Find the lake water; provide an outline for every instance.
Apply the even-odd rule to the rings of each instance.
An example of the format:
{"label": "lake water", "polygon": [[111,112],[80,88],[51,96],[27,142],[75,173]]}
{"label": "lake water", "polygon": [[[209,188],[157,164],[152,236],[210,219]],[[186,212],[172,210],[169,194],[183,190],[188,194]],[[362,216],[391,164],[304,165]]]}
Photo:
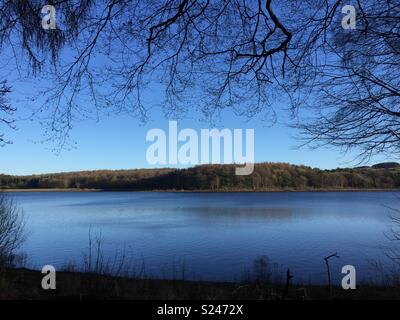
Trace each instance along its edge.
{"label": "lake water", "polygon": [[297,282],[318,283],[326,281],[326,269],[323,258],[335,252],[341,257],[330,259],[333,277],[337,282],[341,277],[341,266],[349,264],[355,266],[358,280],[368,281],[377,280],[379,275],[371,260],[380,261],[388,269],[389,265],[385,252],[392,244],[383,233],[389,231],[392,224],[389,215],[394,213],[385,206],[400,208],[400,193],[388,192],[338,192],[292,193],[288,192],[268,193],[180,193],[158,192],[103,192],[99,193],[47,192],[29,193],[13,193],[14,200],[24,209],[29,235],[23,249],[27,254],[29,267],[40,268],[47,263],[59,268],[72,261],[79,265],[88,247],[89,229],[93,238],[101,234],[105,256],[114,257],[116,250],[125,251],[126,258],[149,276],[180,278],[183,264],[186,279],[231,281],[243,279],[245,273],[253,269],[253,260],[260,256],[268,256],[276,276],[289,267]]}

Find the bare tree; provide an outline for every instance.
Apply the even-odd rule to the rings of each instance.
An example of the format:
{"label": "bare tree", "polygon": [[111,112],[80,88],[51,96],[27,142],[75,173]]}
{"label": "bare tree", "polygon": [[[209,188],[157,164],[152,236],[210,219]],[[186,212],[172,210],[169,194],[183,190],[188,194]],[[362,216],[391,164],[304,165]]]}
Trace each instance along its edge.
{"label": "bare tree", "polygon": [[[10,87],[7,86],[5,81],[1,81],[3,82],[0,82],[0,124],[10,128],[15,128],[14,125],[15,120],[12,117],[13,113],[17,110],[16,109],[10,106],[7,101],[6,96],[10,91]],[[0,147],[10,142],[5,138],[4,134],[0,134]]]}
{"label": "bare tree", "polygon": [[0,266],[13,266],[17,261],[18,255],[17,251],[20,247],[25,239],[23,212],[15,205],[11,199],[4,194],[0,194]]}
{"label": "bare tree", "polygon": [[[305,135],[306,141],[315,146],[327,144],[344,148],[344,150],[355,149],[359,151],[360,161],[366,160],[374,154],[387,153],[392,157],[399,156],[400,146],[400,11],[400,1],[379,1],[366,0],[354,2],[357,12],[356,29],[344,30],[337,25],[319,46],[312,45],[318,56],[315,60],[301,63],[299,67],[303,71],[291,73],[298,77],[299,85],[291,92],[301,92],[300,97],[308,96],[306,92],[313,96],[307,101],[298,98],[297,104],[304,108],[308,106],[311,110],[309,119],[299,122],[298,126]],[[304,48],[310,47],[310,42]]]}
{"label": "bare tree", "polygon": [[[0,2],[0,54],[9,54],[20,71],[28,63],[46,88],[37,94],[37,104],[50,135],[57,137],[61,144],[65,143],[74,121],[83,117],[99,117],[104,114],[127,113],[146,120],[154,101],[147,105],[145,97],[160,91],[159,102],[168,116],[178,116],[195,107],[210,119],[218,116],[223,109],[231,109],[235,114],[246,117],[258,115],[274,116],[272,105],[282,97],[290,100],[294,115],[302,106],[311,108],[311,119],[298,122],[308,142],[326,143],[347,148],[359,148],[361,153],[367,156],[376,152],[398,150],[399,49],[399,1],[357,0],[344,3],[340,0],[281,0],[260,0],[256,1],[236,0],[217,1],[171,0],[99,0],[67,0],[49,1],[57,10],[57,30],[42,30],[39,15],[42,3],[34,0],[4,1]],[[355,30],[344,30],[341,25],[343,5],[352,3],[357,9],[357,26]]]}

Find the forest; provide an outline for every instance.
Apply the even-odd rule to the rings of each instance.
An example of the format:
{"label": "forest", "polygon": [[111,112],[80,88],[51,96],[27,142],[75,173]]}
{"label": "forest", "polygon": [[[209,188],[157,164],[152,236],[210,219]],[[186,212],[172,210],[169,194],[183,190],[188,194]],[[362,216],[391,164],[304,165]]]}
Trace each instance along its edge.
{"label": "forest", "polygon": [[266,163],[256,163],[253,174],[246,176],[235,176],[235,165],[202,165],[184,169],[163,168],[159,169],[111,170],[102,170],[19,176],[0,174],[0,189],[4,190],[15,189],[70,189],[122,190],[142,191],[147,190],[227,191],[286,191],[339,190],[370,189],[400,189],[400,165],[396,163],[381,163],[370,167],[366,166],[354,168],[340,168],[329,170],[324,170],[301,165],[293,165],[286,163]]}

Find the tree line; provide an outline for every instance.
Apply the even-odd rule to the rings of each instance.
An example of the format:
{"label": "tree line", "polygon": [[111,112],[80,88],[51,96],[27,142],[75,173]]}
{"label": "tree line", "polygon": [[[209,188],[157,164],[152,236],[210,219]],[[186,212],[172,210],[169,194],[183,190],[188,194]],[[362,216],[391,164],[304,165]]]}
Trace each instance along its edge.
{"label": "tree line", "polygon": [[185,169],[164,168],[160,169],[110,170],[87,171],[24,176],[0,175],[0,189],[89,189],[112,190],[198,190],[229,191],[241,190],[246,191],[291,190],[334,190],[357,189],[395,189],[400,188],[400,167],[394,164],[388,165],[382,164],[371,167],[347,168],[341,168],[330,170],[325,170],[299,165],[293,165],[286,163],[257,163],[255,167],[253,174],[248,176],[235,176],[235,165],[203,165]]}

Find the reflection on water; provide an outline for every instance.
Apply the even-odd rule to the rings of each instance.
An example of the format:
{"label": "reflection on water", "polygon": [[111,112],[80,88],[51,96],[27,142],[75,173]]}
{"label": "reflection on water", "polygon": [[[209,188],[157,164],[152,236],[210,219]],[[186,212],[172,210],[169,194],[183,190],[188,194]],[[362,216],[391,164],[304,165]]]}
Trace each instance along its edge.
{"label": "reflection on water", "polygon": [[399,207],[398,200],[393,192],[293,193],[187,193],[141,192],[69,193],[40,192],[36,193],[13,193],[14,198],[24,209],[30,234],[25,247],[33,267],[40,267],[45,264],[60,266],[72,260],[81,261],[83,252],[87,249],[89,227],[94,232],[101,232],[104,243],[105,254],[112,256],[115,250],[124,246],[131,259],[146,263],[147,273],[156,276],[169,276],[177,264],[184,263],[188,278],[209,280],[233,280],[241,277],[253,264],[254,259],[263,255],[268,256],[271,261],[290,268],[297,281],[310,282],[325,282],[325,269],[323,257],[337,251],[341,258],[332,262],[333,278],[339,282],[341,266],[351,264],[356,267],[358,279],[369,280],[374,276],[375,271],[369,261],[373,259],[387,262],[384,250],[389,243],[383,233],[390,228],[389,210],[384,206]]}

